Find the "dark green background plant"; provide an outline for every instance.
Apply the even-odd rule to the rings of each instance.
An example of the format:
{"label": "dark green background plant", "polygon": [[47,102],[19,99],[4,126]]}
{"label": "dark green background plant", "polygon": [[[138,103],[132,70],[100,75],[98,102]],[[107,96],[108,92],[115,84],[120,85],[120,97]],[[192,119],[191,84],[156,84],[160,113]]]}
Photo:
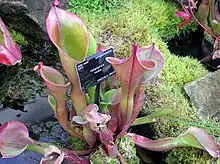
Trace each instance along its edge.
{"label": "dark green background plant", "polygon": [[111,9],[120,7],[123,3],[124,0],[70,0],[69,4],[71,9],[71,11],[78,13],[78,11],[83,10],[90,11],[90,12],[94,11],[98,11],[101,12],[106,9],[108,10]]}

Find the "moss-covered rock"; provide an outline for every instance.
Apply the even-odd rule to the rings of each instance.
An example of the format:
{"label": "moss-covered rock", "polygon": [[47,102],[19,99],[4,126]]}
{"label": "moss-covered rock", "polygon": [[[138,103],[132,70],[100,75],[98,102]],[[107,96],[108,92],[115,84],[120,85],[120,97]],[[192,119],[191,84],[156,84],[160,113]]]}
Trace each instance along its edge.
{"label": "moss-covered rock", "polygon": [[0,104],[2,103],[6,105],[8,105],[13,108],[16,108],[17,105],[23,105],[23,103],[31,102],[31,101],[35,99],[36,94],[48,94],[48,91],[45,86],[42,79],[38,74],[39,73],[35,72],[33,68],[41,61],[46,65],[53,65],[53,67],[63,72],[62,66],[61,65],[59,61],[58,55],[54,54],[50,55],[51,54],[48,55],[46,50],[42,48],[41,50],[45,52],[44,57],[42,54],[38,53],[34,55],[29,52],[24,52],[23,54],[23,58],[21,64],[18,64],[14,66],[8,67],[9,66],[0,65],[0,78],[2,79],[0,82]]}

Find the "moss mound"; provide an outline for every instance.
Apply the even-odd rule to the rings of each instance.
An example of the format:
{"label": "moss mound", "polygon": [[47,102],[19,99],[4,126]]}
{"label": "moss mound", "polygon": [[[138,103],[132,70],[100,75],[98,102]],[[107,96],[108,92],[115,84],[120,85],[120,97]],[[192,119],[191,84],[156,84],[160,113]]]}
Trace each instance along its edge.
{"label": "moss mound", "polygon": [[[171,108],[175,110],[174,115],[161,118],[158,122],[154,123],[153,125],[156,130],[156,134],[155,139],[163,137],[173,136],[177,136],[185,131],[188,127],[193,126],[202,127],[217,140],[219,141],[217,124],[214,120],[210,120],[208,125],[207,123],[201,124],[201,120],[198,119],[195,114],[196,109],[190,104],[183,91],[183,86],[187,83],[202,77],[209,72],[197,61],[189,57],[178,57],[170,53],[165,42],[170,39],[195,30],[196,26],[194,23],[186,27],[178,33],[176,29],[181,20],[175,17],[175,11],[177,10],[177,6],[169,1],[159,0],[138,0],[134,1],[128,0],[118,7],[109,9],[104,8],[100,14],[100,11],[85,9],[78,9],[77,12],[84,20],[93,34],[96,38],[98,43],[101,43],[105,47],[113,47],[116,56],[121,57],[129,56],[131,52],[131,44],[136,40],[142,46],[151,44],[153,39],[155,41],[157,46],[163,54],[165,58],[165,66],[162,72],[158,78],[156,84],[152,85],[146,85],[146,91],[147,97],[145,105],[143,108],[141,115],[145,115],[157,110],[164,108]],[[206,163],[213,160],[203,151],[195,149],[176,149],[178,150],[169,151],[167,155],[166,163],[171,163],[175,164],[184,163],[195,163],[199,161],[199,163]]]}
{"label": "moss mound", "polygon": [[[140,163],[140,159],[137,157],[136,153],[136,149],[132,139],[129,137],[124,136],[122,137],[116,141],[116,144],[120,153],[124,159],[128,164],[138,164]],[[112,158],[106,155],[105,151],[100,147],[99,148],[90,158],[90,160],[91,164],[101,164],[105,163],[112,164],[120,164],[120,160],[117,158]]]}

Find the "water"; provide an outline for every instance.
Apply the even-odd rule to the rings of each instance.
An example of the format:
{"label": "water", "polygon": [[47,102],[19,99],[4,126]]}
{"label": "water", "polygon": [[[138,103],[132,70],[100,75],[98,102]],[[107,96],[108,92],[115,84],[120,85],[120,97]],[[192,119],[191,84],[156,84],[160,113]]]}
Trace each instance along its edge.
{"label": "water", "polygon": [[[2,124],[6,122],[11,120],[15,120],[20,121],[26,124],[29,130],[29,133],[30,137],[38,141],[51,143],[55,143],[64,146],[67,144],[67,133],[61,128],[59,124],[54,117],[54,113],[49,104],[47,101],[47,97],[36,96],[36,102],[25,105],[24,106],[22,110],[20,109],[18,110],[12,109],[8,107],[4,107],[0,108],[0,123]],[[33,152],[27,151],[25,151],[20,155],[16,157],[7,159],[0,159],[0,164],[39,164],[41,159],[43,156]]]}
{"label": "water", "polygon": [[38,95],[36,97],[36,101],[33,103],[27,104],[21,107],[18,108],[20,109],[13,109],[9,107],[1,107],[0,110],[0,123],[2,124],[11,120],[21,121],[21,122],[25,123],[29,123],[33,124],[47,120],[53,117],[54,115],[54,113],[49,104],[47,101],[47,97],[42,97]]}

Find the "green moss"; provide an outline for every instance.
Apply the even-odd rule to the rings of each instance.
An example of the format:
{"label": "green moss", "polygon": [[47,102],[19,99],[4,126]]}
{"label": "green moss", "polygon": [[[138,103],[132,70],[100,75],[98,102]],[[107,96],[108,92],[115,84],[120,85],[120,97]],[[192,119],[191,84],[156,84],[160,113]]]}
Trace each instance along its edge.
{"label": "green moss", "polygon": [[67,141],[67,148],[73,150],[77,150],[78,151],[87,149],[86,148],[86,143],[78,138],[73,137],[69,135]]}
{"label": "green moss", "polygon": [[118,145],[118,149],[121,154],[125,160],[128,164],[138,164],[140,163],[140,159],[138,158],[136,154],[136,150],[133,140],[129,137],[124,136],[122,137],[118,140],[116,142],[117,147]]}
{"label": "green moss", "polygon": [[178,163],[185,164],[190,164],[188,163],[195,164],[210,164],[213,162],[210,162],[215,160],[211,160],[209,154],[201,150],[196,149],[184,148],[180,148],[182,149],[171,151],[170,151],[166,160],[166,163],[169,164],[180,164]]}
{"label": "green moss", "polygon": [[[124,159],[128,164],[138,164],[140,163],[140,159],[138,158],[136,154],[136,149],[133,140],[129,137],[124,136],[115,142],[118,148],[118,150]],[[107,155],[104,150],[100,147],[90,158],[91,163],[94,164],[101,164],[105,163],[112,164],[120,164],[120,160],[117,158],[112,158]]]}
{"label": "green moss", "polygon": [[85,21],[93,34],[100,34],[107,30],[111,30],[113,35],[131,37],[131,41],[140,41],[144,39],[144,42],[149,37],[156,37],[158,36],[166,39],[167,40],[172,38],[182,33],[183,32],[187,32],[188,29],[195,29],[195,24],[186,27],[178,33],[176,28],[182,20],[176,17],[175,14],[176,7],[171,3],[166,3],[162,0],[156,0],[158,1],[152,0],[139,0],[133,1],[129,0],[124,2],[123,6],[119,8],[121,9],[116,8],[111,10],[104,10],[100,15],[96,11],[90,12],[82,10],[78,11],[78,13]]}
{"label": "green moss", "polygon": [[69,5],[69,10],[75,13],[77,13],[81,11],[93,12],[97,12],[101,13],[104,10],[109,10],[114,8],[118,8],[122,5],[124,1],[122,0],[90,0],[70,0]]}
{"label": "green moss", "polygon": [[100,147],[95,153],[90,156],[90,160],[91,164],[101,164],[105,163],[110,164],[120,164],[120,162],[118,158],[112,158],[107,155],[104,150]]}
{"label": "green moss", "polygon": [[27,46],[28,42],[22,34],[12,29],[9,29],[11,35],[14,40],[18,45],[23,46]]}

